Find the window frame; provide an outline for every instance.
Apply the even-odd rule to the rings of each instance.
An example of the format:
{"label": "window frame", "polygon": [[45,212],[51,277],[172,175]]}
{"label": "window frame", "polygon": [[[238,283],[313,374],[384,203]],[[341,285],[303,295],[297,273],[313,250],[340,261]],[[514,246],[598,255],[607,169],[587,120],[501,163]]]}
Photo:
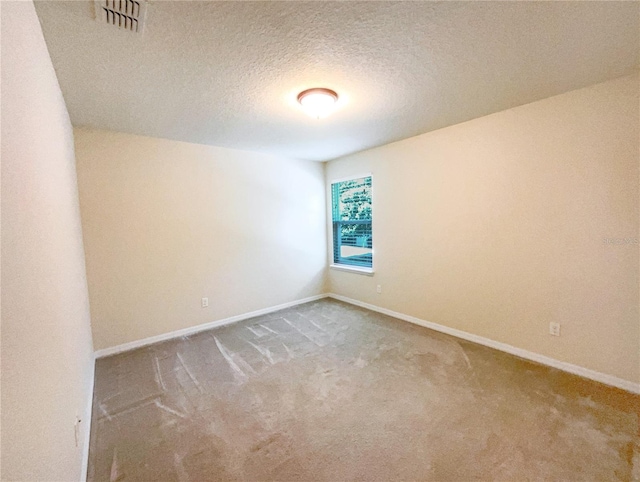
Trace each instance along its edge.
{"label": "window frame", "polygon": [[335,263],[335,233],[334,229],[335,223],[333,217],[333,185],[342,182],[371,177],[371,207],[372,205],[371,227],[372,239],[373,237],[373,225],[374,185],[374,178],[373,173],[365,173],[332,179],[329,183],[329,203],[331,215],[330,223],[331,227],[330,235],[331,237],[331,245],[330,262],[329,267],[336,270],[350,272],[369,276],[373,276],[375,265],[375,249],[373,243],[371,248],[372,258],[372,263],[371,267],[360,266],[348,264]]}

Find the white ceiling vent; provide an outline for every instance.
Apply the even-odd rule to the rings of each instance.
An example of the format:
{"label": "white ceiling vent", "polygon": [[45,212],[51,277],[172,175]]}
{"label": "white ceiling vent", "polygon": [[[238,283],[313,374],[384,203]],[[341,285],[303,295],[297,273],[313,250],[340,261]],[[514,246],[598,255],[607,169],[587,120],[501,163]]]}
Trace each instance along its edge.
{"label": "white ceiling vent", "polygon": [[106,23],[122,29],[137,33],[142,33],[143,29],[147,3],[145,0],[94,0],[96,20],[102,23]]}

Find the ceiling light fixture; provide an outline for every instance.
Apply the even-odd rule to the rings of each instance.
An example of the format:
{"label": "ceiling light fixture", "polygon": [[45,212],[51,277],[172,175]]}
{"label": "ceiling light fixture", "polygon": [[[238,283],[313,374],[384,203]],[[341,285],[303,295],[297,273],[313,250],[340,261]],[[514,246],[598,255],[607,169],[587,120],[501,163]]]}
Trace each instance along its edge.
{"label": "ceiling light fixture", "polygon": [[325,117],[332,112],[338,99],[338,95],[335,91],[325,88],[311,88],[298,94],[297,99],[307,114],[318,119]]}

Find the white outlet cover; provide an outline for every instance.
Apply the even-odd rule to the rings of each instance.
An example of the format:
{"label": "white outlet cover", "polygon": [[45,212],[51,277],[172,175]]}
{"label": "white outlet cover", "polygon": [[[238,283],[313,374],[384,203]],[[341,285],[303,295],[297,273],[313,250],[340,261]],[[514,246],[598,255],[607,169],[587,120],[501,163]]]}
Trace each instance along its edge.
{"label": "white outlet cover", "polygon": [[560,323],[550,322],[549,327],[549,333],[554,336],[560,336]]}

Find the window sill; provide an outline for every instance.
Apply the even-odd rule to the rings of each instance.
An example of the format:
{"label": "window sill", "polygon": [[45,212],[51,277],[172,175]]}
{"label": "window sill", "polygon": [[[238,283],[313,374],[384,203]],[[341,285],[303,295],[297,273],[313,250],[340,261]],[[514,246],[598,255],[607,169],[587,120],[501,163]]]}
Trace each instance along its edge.
{"label": "window sill", "polygon": [[374,272],[372,268],[360,267],[352,266],[348,265],[332,264],[329,267],[336,270],[354,273],[367,276],[373,276]]}

